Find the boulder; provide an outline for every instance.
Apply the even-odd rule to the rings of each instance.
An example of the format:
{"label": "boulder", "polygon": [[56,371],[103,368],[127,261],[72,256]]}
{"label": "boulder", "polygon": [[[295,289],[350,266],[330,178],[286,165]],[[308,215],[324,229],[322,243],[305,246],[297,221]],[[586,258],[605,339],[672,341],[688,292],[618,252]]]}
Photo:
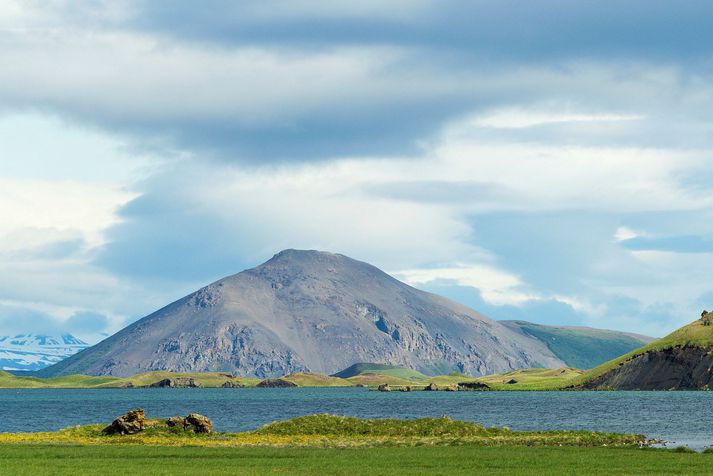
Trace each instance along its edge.
{"label": "boulder", "polygon": [[221,388],[243,388],[244,386],[243,384],[234,381],[228,380],[221,385]]}
{"label": "boulder", "polygon": [[110,425],[103,429],[103,433],[109,435],[117,434],[124,435],[129,435],[141,432],[144,428],[145,418],[145,414],[143,409],[136,409],[130,411],[123,415],[116,418]]}
{"label": "boulder", "polygon": [[407,386],[404,386],[400,387],[400,391],[405,392],[411,392],[412,390],[411,386],[405,385]]}
{"label": "boulder", "polygon": [[255,387],[264,388],[289,388],[298,387],[298,385],[292,382],[278,378],[273,379],[267,379],[260,382]]}
{"label": "boulder", "polygon": [[454,391],[458,391],[458,386],[456,385],[449,385],[442,390],[452,392]]}
{"label": "boulder", "polygon": [[172,427],[185,428],[186,424],[185,419],[179,416],[175,416],[170,418],[167,420],[167,425],[168,427]]}
{"label": "boulder", "polygon": [[481,382],[473,381],[471,382],[464,382],[458,383],[459,390],[471,390],[469,391],[478,390],[490,390],[490,387],[486,384]]}
{"label": "boulder", "polygon": [[391,390],[391,389],[388,383],[386,383],[378,386],[378,391],[383,392],[390,392]]}
{"label": "boulder", "polygon": [[211,420],[207,417],[196,413],[190,413],[184,420],[186,429],[192,429],[196,433],[212,433],[213,429],[213,425]]}
{"label": "boulder", "polygon": [[438,391],[439,389],[438,385],[437,385],[434,383],[429,383],[424,389],[424,391]]}
{"label": "boulder", "polygon": [[703,310],[701,314],[701,320],[704,326],[710,326],[713,322],[713,313]]}

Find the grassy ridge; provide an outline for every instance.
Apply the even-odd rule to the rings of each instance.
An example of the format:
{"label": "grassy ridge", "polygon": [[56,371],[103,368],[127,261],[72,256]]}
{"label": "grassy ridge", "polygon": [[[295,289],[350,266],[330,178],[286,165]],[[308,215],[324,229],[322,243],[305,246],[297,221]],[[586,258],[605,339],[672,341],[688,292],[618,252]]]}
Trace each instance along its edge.
{"label": "grassy ridge", "polygon": [[578,378],[574,379],[572,385],[580,385],[590,381],[610,371],[629,360],[639,355],[652,351],[656,351],[663,350],[678,346],[707,347],[713,346],[713,326],[705,326],[701,320],[697,320],[677,330],[666,336],[601,365],[585,373]]}
{"label": "grassy ridge", "polygon": [[193,378],[203,387],[219,387],[228,380],[247,386],[255,386],[261,379],[238,377],[232,377],[228,374],[220,373],[178,373],[163,371],[152,371],[126,378],[99,376],[72,375],[60,377],[46,378],[15,376],[5,372],[0,373],[0,388],[115,388],[148,386],[163,379],[180,377]]}
{"label": "grassy ridge", "polygon": [[[358,385],[372,387],[387,383],[393,387],[409,386],[415,389],[423,388],[430,383],[434,383],[441,387],[453,386],[463,382],[477,381],[485,383],[495,390],[554,390],[570,385],[573,379],[579,376],[582,372],[575,369],[527,369],[479,378],[458,374],[422,378],[418,380],[401,378],[393,375],[367,372],[346,379],[313,373],[295,373],[282,378],[303,387],[346,387]],[[44,379],[36,377],[17,377],[3,372],[0,376],[0,388],[108,388],[145,387],[165,379],[192,378],[202,387],[209,388],[220,387],[228,381],[247,387],[254,387],[261,380],[256,378],[235,377],[222,373],[177,373],[162,371],[156,371],[136,375],[128,378],[108,377],[96,377],[77,375]],[[512,379],[517,382],[508,384]]]}
{"label": "grassy ridge", "polygon": [[15,443],[50,444],[81,444],[90,445],[117,444],[121,445],[132,444],[168,446],[225,446],[234,447],[257,446],[294,447],[327,447],[392,446],[453,445],[498,446],[502,445],[575,446],[638,446],[646,441],[642,435],[617,434],[581,431],[517,432],[502,428],[487,428],[473,423],[456,421],[446,417],[409,420],[385,419],[381,420],[361,419],[328,415],[310,415],[282,422],[271,423],[253,432],[200,434],[167,427],[162,420],[148,420],[146,429],[139,434],[106,436],[102,432],[103,425],[91,425],[75,427],[53,432],[0,434],[0,444]]}

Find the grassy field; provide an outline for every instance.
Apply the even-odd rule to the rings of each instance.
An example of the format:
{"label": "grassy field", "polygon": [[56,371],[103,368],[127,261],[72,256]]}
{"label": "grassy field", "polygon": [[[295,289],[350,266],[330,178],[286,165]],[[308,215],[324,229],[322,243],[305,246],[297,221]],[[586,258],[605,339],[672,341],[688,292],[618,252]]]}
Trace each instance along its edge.
{"label": "grassy field", "polygon": [[233,377],[228,374],[216,372],[204,373],[178,373],[163,371],[147,372],[126,378],[112,377],[96,377],[81,375],[73,375],[53,378],[23,377],[14,376],[6,372],[0,371],[0,388],[110,388],[139,387],[146,386],[164,379],[177,377],[192,378],[203,387],[219,387],[227,381],[236,382],[248,387],[256,385],[260,380],[255,378]]}
{"label": "grassy field", "polygon": [[0,473],[17,475],[72,474],[437,474],[670,474],[703,474],[713,472],[713,455],[641,447],[646,441],[642,436],[578,431],[517,432],[502,428],[488,428],[472,423],[443,418],[366,420],[328,415],[312,415],[269,424],[253,432],[202,434],[167,427],[164,420],[148,420],[146,429],[141,434],[126,436],[102,434],[103,424],[69,428],[58,432],[0,434]]}
{"label": "grassy field", "polygon": [[296,474],[392,475],[401,474],[457,475],[484,474],[572,474],[591,475],[596,474],[657,475],[713,473],[713,454],[692,454],[661,450],[555,447],[409,447],[328,449],[316,448],[220,448],[188,447],[9,445],[4,443],[0,447],[0,467],[3,474],[24,475],[102,474],[110,475],[141,474],[161,475]]}

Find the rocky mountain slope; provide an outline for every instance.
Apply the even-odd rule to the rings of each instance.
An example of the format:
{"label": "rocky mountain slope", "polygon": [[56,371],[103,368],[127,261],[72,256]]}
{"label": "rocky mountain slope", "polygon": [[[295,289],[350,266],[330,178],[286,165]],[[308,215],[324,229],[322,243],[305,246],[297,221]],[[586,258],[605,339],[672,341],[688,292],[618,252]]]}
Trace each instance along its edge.
{"label": "rocky mountain slope", "polygon": [[590,389],[643,390],[707,390],[713,387],[713,314],[704,314],[700,319],[675,331],[667,336],[602,365],[585,374],[577,386]]}
{"label": "rocky mountain slope", "polygon": [[37,334],[23,334],[11,336],[0,336],[0,370],[9,370],[32,371],[41,369],[56,363],[72,355],[89,346],[88,344],[69,334],[56,336]]}
{"label": "rocky mountain slope", "polygon": [[524,321],[498,321],[502,324],[511,329],[540,340],[559,358],[565,362],[567,366],[580,369],[590,369],[627,353],[651,342],[656,339],[646,336],[616,331],[574,326],[553,326],[537,324]]}
{"label": "rocky mountain slope", "polygon": [[153,313],[98,344],[40,372],[42,376],[77,374],[127,376],[149,370],[193,371],[223,371],[245,376],[265,377],[308,371],[331,374],[358,362],[377,362],[406,367],[430,374],[454,371],[480,375],[536,366],[559,367],[566,365],[540,340],[513,330],[448,299],[412,288],[368,264],[337,254],[314,251],[285,250],[260,266],[220,280]]}

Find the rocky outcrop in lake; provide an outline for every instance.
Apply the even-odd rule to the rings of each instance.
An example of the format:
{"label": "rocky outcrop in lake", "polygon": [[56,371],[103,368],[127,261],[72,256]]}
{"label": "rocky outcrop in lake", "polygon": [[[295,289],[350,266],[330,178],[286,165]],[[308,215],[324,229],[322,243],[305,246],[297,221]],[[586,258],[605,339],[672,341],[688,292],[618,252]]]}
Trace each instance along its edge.
{"label": "rocky outcrop in lake", "polygon": [[298,385],[290,381],[284,379],[277,378],[273,379],[267,379],[260,382],[255,387],[262,388],[291,388],[298,387]]}

